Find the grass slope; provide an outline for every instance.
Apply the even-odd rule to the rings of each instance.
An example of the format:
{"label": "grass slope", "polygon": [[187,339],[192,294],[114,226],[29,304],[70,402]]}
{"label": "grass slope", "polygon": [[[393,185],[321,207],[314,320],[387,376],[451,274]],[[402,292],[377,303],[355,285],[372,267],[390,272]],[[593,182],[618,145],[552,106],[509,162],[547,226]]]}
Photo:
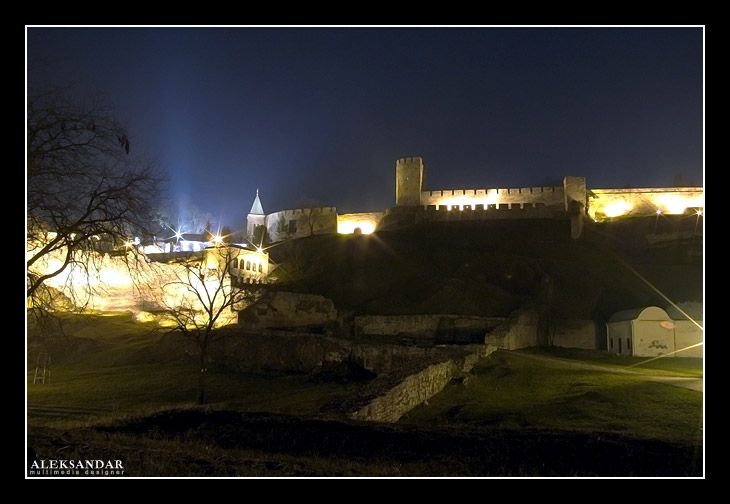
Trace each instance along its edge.
{"label": "grass slope", "polygon": [[[321,294],[332,299],[338,307],[365,313],[454,313],[504,316],[527,301],[539,298],[541,281],[547,276],[552,282],[552,303],[559,318],[606,318],[616,311],[646,304],[667,304],[625,266],[630,264],[671,298],[677,300],[702,299],[702,260],[689,255],[686,242],[650,251],[635,243],[644,243],[637,239],[626,240],[608,224],[588,225],[581,240],[571,240],[567,221],[526,220],[521,221],[501,221],[430,223],[399,230],[379,232],[369,236],[321,235],[278,244],[270,249],[271,258],[280,265],[275,273],[284,289]],[[638,234],[643,231],[644,220],[638,220]]]}
{"label": "grass slope", "polygon": [[620,374],[591,369],[572,368],[561,363],[531,359],[518,352],[499,352],[479,362],[472,371],[473,377],[466,385],[450,384],[439,394],[407,414],[401,421],[416,424],[473,427],[571,430],[579,432],[620,433],[639,437],[692,444],[702,443],[702,393],[646,380],[651,371],[646,371],[642,374]]}
{"label": "grass slope", "polygon": [[[63,315],[64,336],[57,336],[46,342],[45,348],[50,348],[53,361],[51,382],[46,384],[33,384],[36,344],[29,345],[28,386],[29,424],[63,427],[82,425],[90,421],[155,411],[165,408],[192,405],[197,396],[197,365],[180,348],[173,346],[153,324],[136,322],[131,315],[120,314],[113,316]],[[330,383],[313,383],[307,375],[276,376],[245,373],[213,368],[209,372],[207,390],[210,405],[249,411],[268,411],[296,414],[314,414],[322,407],[351,393],[352,386]],[[31,343],[38,341],[31,326]]]}

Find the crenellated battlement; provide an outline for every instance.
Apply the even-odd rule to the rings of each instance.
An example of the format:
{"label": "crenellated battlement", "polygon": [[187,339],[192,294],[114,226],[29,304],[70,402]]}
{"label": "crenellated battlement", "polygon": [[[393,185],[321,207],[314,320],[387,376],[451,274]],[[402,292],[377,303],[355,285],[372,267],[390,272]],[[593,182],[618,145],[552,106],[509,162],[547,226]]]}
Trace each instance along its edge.
{"label": "crenellated battlement", "polygon": [[423,158],[419,156],[408,156],[396,159],[395,206],[382,212],[369,212],[338,215],[334,206],[288,209],[266,215],[260,215],[252,211],[261,207],[258,196],[248,220],[249,236],[265,222],[266,231],[270,240],[274,241],[334,232],[367,234],[380,228],[407,225],[423,220],[453,220],[529,218],[570,219],[571,235],[575,238],[580,236],[583,224],[583,217],[587,215],[597,220],[628,215],[682,214],[692,211],[701,216],[705,198],[702,187],[623,189],[595,189],[588,191],[585,177],[565,176],[561,185],[543,186],[424,190],[425,170]]}
{"label": "crenellated battlement", "polygon": [[288,216],[297,216],[315,214],[323,214],[336,213],[336,207],[332,206],[327,206],[325,207],[299,208],[295,209],[285,209],[274,213],[281,214]]}
{"label": "crenellated battlement", "polygon": [[412,157],[407,157],[399,158],[396,162],[396,164],[401,164],[399,165],[414,163],[423,164],[423,160],[422,157],[418,156],[410,156]]}

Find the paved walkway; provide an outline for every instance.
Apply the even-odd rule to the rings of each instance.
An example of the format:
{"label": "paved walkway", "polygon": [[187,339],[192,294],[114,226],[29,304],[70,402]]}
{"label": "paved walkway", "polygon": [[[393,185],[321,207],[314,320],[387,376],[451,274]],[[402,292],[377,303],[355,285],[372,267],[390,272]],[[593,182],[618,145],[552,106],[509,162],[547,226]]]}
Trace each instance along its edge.
{"label": "paved walkway", "polygon": [[648,381],[663,383],[700,392],[703,392],[703,378],[688,377],[680,376],[665,376],[648,374],[646,369],[640,370],[601,365],[568,359],[535,354],[516,352],[512,352],[512,354],[531,359],[549,362],[568,367],[601,371],[619,374],[628,374],[636,376],[638,378],[643,378]]}

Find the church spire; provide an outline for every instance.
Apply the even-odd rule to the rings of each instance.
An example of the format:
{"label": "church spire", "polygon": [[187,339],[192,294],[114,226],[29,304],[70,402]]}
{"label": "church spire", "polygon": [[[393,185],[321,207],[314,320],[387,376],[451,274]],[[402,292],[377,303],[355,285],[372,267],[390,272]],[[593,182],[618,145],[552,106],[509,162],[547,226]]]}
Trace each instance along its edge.
{"label": "church spire", "polygon": [[259,192],[257,187],[256,194],[256,196],[250,211],[249,215],[253,214],[254,215],[265,215],[259,196]]}

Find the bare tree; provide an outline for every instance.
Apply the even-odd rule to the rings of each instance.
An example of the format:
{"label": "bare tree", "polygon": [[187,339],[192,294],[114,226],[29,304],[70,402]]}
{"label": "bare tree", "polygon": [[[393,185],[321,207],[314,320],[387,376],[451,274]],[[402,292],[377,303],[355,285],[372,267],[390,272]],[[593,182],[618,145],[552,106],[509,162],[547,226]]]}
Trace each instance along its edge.
{"label": "bare tree", "polygon": [[198,350],[199,366],[199,383],[198,404],[204,404],[206,399],[206,380],[210,344],[214,337],[214,330],[224,317],[235,317],[234,308],[242,307],[256,298],[263,286],[239,283],[236,277],[231,275],[232,266],[238,255],[238,248],[223,245],[212,249],[207,249],[203,254],[193,253],[183,256],[174,265],[167,279],[163,280],[157,293],[164,312],[173,322],[173,330],[178,331],[194,342]]}
{"label": "bare tree", "polygon": [[49,296],[47,281],[74,266],[88,270],[102,252],[123,248],[134,234],[142,234],[149,224],[153,223],[153,203],[161,180],[150,169],[130,154],[130,141],[125,131],[110,115],[107,109],[100,107],[77,107],[64,100],[57,92],[29,96],[27,116],[27,294],[30,304],[41,305]]}

